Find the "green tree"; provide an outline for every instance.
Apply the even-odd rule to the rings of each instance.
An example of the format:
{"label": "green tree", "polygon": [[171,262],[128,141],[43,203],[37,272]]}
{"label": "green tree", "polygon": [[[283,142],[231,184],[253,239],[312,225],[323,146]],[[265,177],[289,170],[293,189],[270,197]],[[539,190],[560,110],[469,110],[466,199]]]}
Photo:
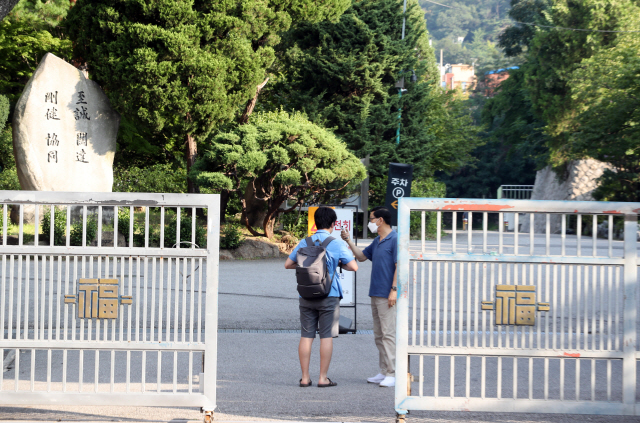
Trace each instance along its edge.
{"label": "green tree", "polygon": [[10,102],[15,103],[21,94],[25,85],[38,65],[41,59],[48,51],[64,59],[69,59],[71,51],[71,41],[64,39],[59,23],[66,15],[69,8],[69,0],[21,0],[11,13],[0,22],[0,91],[9,97]]}
{"label": "green tree", "polygon": [[[88,62],[91,75],[105,89],[114,107],[125,116],[170,139],[184,140],[187,169],[191,168],[197,156],[197,142],[204,140],[214,126],[231,121],[239,107],[255,95],[257,86],[265,77],[265,71],[274,61],[273,45],[279,41],[278,33],[288,29],[293,21],[315,21],[338,17],[348,5],[347,0],[329,0],[317,2],[311,0],[233,1],[222,2],[213,0],[162,0],[153,2],[98,0],[79,0],[68,16],[66,26],[75,45],[75,54]],[[189,179],[189,193],[196,190]]]}
{"label": "green tree", "polygon": [[428,1],[420,0],[420,5],[424,11],[430,33],[434,38],[433,43],[438,61],[442,49],[444,63],[454,64],[458,63],[473,64],[484,70],[491,70],[503,67],[508,67],[519,63],[519,59],[515,57],[507,57],[497,46],[498,40],[501,33],[508,25],[507,14],[510,8],[508,0],[449,0],[437,1],[445,6],[438,5]]}
{"label": "green tree", "polygon": [[[439,76],[425,26],[422,12],[415,1],[408,2],[405,40],[401,39],[403,17],[401,4],[394,0],[364,0],[355,3],[335,22],[324,22],[299,25],[284,37],[285,42],[282,49],[283,67],[286,77],[278,84],[271,87],[269,95],[287,110],[303,110],[312,122],[334,130],[360,158],[371,154],[370,185],[373,195],[372,204],[384,197],[384,189],[389,162],[413,163],[415,178],[432,175],[435,171],[460,166],[477,142],[472,133],[457,122],[462,110],[447,108],[455,102],[454,97],[443,92],[438,86]],[[406,91],[400,96],[395,85],[400,77],[404,77]],[[419,82],[409,82],[413,70]],[[395,138],[400,124],[400,144]]]}
{"label": "green tree", "polygon": [[[254,236],[272,237],[274,223],[280,214],[292,211],[305,201],[312,202],[320,201],[335,193],[340,193],[349,183],[358,183],[365,178],[366,170],[360,162],[333,133],[312,123],[301,114],[280,111],[254,114],[250,123],[237,125],[228,132],[219,133],[208,140],[202,158],[193,166],[192,175],[200,186],[215,192],[225,191],[234,193],[240,198],[243,208],[243,222]],[[266,201],[267,209],[261,225],[263,229],[261,233],[252,228],[247,217],[247,192],[259,200]],[[289,208],[285,210],[281,206],[289,200]]]}
{"label": "green tree", "polygon": [[[637,33],[619,36],[612,47],[599,50],[591,57],[582,61],[579,68],[573,72],[570,83],[573,100],[578,106],[570,126],[571,157],[589,157],[608,163],[613,167],[600,178],[600,185],[594,196],[601,200],[616,201],[640,201],[640,81],[638,77],[640,73],[640,38]],[[630,23],[621,28],[640,28],[640,9],[628,16]]]}
{"label": "green tree", "polygon": [[12,135],[10,126],[6,125],[10,112],[10,103],[6,96],[0,95],[0,190],[19,190],[20,186],[18,181],[14,156],[13,152]]}
{"label": "green tree", "polygon": [[[577,105],[572,94],[571,78],[575,71],[580,68],[583,60],[591,57],[601,49],[611,47],[618,37],[615,33],[607,32],[577,31],[549,28],[539,28],[530,42],[525,66],[526,82],[531,98],[534,112],[546,125],[546,131],[549,136],[550,161],[553,166],[561,165],[572,158],[569,136]],[[623,29],[620,24],[630,15],[638,16],[638,6],[636,0],[586,0],[578,2],[567,0],[556,0],[540,14],[538,21],[553,26],[603,31],[612,31]]]}

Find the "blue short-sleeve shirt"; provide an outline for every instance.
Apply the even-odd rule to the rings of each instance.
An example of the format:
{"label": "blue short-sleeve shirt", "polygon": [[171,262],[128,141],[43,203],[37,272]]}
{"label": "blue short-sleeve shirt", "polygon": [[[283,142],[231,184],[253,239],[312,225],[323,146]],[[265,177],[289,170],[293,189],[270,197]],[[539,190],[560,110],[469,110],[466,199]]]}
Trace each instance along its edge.
{"label": "blue short-sleeve shirt", "polygon": [[[327,269],[333,277],[331,289],[328,297],[337,297],[342,298],[342,288],[339,279],[339,275],[340,269],[336,270],[339,260],[345,265],[355,259],[346,242],[338,237],[332,235],[326,230],[319,230],[311,237],[313,241],[321,243],[329,236],[333,236],[334,240],[328,244],[326,256],[327,258]],[[298,249],[308,246],[304,238],[294,249],[288,257],[295,263]]]}
{"label": "blue short-sleeve shirt", "polygon": [[393,283],[393,279],[396,268],[397,258],[397,232],[393,230],[381,241],[379,236],[374,239],[372,243],[363,250],[363,254],[372,262],[372,267],[371,280],[369,294],[370,297],[381,297],[386,298],[389,296]]}

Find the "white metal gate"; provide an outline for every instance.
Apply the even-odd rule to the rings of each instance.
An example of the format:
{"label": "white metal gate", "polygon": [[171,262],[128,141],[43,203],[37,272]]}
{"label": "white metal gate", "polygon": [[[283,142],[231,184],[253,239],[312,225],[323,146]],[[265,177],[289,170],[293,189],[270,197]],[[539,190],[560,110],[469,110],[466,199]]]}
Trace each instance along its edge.
{"label": "white metal gate", "polygon": [[0,372],[0,405],[79,405],[189,406],[202,407],[209,419],[216,405],[218,252],[219,238],[219,196],[213,195],[0,191],[2,230],[0,286],[0,356],[11,367]]}
{"label": "white metal gate", "polygon": [[[574,202],[501,200],[470,200],[404,198],[399,201],[399,241],[396,411],[401,421],[408,410],[514,411],[521,412],[638,415],[638,358],[638,264],[637,247],[639,203]],[[515,231],[506,233],[501,224],[505,212],[516,213]],[[422,220],[421,241],[410,241],[410,220]],[[425,227],[430,219],[438,228],[435,240],[425,240]],[[462,212],[468,212],[470,224],[465,232],[456,229]]]}

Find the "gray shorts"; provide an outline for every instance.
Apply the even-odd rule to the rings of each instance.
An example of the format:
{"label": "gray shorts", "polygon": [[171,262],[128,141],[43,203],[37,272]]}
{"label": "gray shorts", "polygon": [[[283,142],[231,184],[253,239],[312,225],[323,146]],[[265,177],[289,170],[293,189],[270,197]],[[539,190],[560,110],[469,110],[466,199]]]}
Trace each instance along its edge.
{"label": "gray shorts", "polygon": [[328,338],[337,337],[339,333],[340,298],[336,297],[328,297],[321,300],[307,300],[299,297],[299,303],[301,327],[301,337],[314,339],[318,330],[321,338]]}

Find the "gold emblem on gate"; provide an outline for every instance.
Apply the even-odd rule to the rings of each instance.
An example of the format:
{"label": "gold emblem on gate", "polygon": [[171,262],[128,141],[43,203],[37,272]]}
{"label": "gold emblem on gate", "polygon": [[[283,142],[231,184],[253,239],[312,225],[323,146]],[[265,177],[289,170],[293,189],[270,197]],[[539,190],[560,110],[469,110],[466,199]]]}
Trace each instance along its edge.
{"label": "gold emblem on gate", "polygon": [[78,291],[77,295],[65,295],[65,304],[78,304],[78,318],[118,319],[118,304],[132,305],[132,296],[119,296],[118,279],[79,279],[78,284]]}
{"label": "gold emblem on gate", "polygon": [[489,301],[482,301],[481,310],[495,310],[495,325],[535,325],[536,311],[550,311],[550,304],[541,302],[536,303],[536,297],[535,286],[515,285],[496,285],[495,296],[495,302]]}

